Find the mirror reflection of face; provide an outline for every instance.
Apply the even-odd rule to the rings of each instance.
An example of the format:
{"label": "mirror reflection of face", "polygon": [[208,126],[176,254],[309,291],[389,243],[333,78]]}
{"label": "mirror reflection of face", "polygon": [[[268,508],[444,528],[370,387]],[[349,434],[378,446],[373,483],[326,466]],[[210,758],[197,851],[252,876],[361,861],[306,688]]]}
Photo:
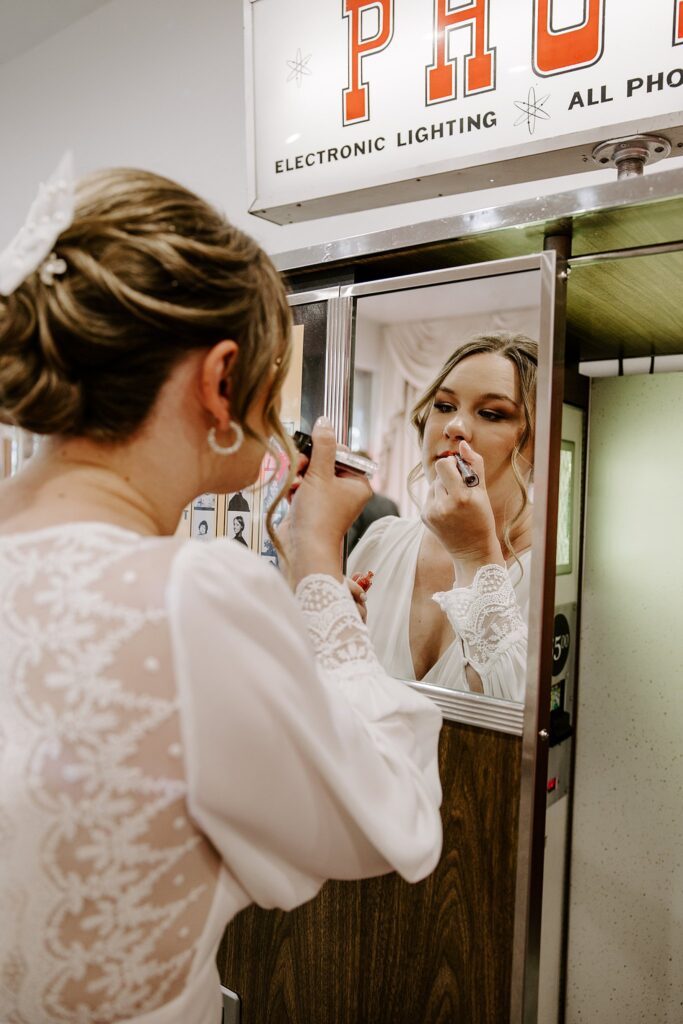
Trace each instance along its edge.
{"label": "mirror reflection of face", "polygon": [[[517,368],[509,359],[493,353],[476,353],[455,365],[436,391],[432,408],[427,418],[422,446],[422,464],[426,479],[430,484],[435,475],[435,463],[439,458],[456,451],[461,440],[465,440],[484,460],[487,490],[493,506],[503,503],[518,490],[511,464],[511,456],[526,423]],[[531,455],[528,450],[520,454],[529,460]]]}

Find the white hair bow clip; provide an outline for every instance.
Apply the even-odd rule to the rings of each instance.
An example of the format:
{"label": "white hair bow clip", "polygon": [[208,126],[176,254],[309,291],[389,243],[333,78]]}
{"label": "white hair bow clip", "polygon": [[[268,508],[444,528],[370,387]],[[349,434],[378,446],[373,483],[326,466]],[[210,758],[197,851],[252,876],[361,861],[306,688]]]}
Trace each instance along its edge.
{"label": "white hair bow clip", "polygon": [[26,221],[9,244],[0,254],[0,295],[8,296],[31,274],[41,268],[41,280],[47,284],[53,284],[53,275],[65,272],[67,264],[53,252],[57,238],[72,223],[75,209],[73,159],[71,152],[67,152],[47,182],[40,185],[37,196],[30,208]]}

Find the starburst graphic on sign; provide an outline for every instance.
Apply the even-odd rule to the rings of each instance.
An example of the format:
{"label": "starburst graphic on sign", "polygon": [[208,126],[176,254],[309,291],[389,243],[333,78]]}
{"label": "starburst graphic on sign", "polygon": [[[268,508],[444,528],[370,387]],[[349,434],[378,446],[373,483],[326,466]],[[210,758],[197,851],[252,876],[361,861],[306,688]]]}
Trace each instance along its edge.
{"label": "starburst graphic on sign", "polygon": [[295,59],[286,61],[290,71],[286,81],[296,80],[297,86],[301,87],[303,77],[313,73],[307,65],[313,55],[309,54],[304,58],[301,48],[297,48]]}
{"label": "starburst graphic on sign", "polygon": [[549,94],[537,99],[535,87],[531,86],[526,100],[514,101],[514,105],[521,113],[514,123],[515,127],[522,124],[526,124],[529,134],[533,135],[535,131],[537,120],[550,120],[550,114],[543,108],[549,98]]}

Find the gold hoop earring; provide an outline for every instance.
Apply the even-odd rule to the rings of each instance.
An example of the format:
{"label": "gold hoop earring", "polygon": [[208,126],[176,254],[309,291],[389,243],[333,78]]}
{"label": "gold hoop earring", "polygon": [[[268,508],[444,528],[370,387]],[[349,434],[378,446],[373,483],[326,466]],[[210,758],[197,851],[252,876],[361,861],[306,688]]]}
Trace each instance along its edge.
{"label": "gold hoop earring", "polygon": [[240,424],[232,420],[230,424],[235,433],[235,440],[230,446],[221,446],[218,442],[216,436],[216,427],[211,427],[208,433],[207,440],[209,446],[214,453],[223,456],[227,456],[235,453],[241,446],[244,440],[244,433]]}

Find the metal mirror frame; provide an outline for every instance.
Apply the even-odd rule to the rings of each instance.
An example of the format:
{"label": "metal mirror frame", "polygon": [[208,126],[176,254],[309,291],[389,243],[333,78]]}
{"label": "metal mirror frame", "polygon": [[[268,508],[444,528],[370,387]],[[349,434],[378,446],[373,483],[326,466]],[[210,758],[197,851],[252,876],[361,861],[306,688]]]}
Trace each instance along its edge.
{"label": "metal mirror frame", "polygon": [[[329,303],[326,368],[325,411],[335,425],[339,441],[347,443],[350,425],[350,391],[352,378],[355,307],[358,298],[384,292],[412,289],[537,270],[540,275],[540,324],[534,486],[534,543],[545,544],[545,523],[547,510],[550,410],[554,345],[555,303],[555,255],[552,251],[539,254],[388,278],[367,283],[342,285],[291,295],[290,302],[297,305],[326,299]],[[441,709],[444,719],[520,736],[523,732],[525,707],[538,689],[538,651],[541,641],[541,614],[529,616],[529,653],[536,655],[528,659],[526,698],[525,705],[482,695],[406,680],[415,689],[430,697]],[[532,611],[542,596],[543,558],[533,558],[530,582],[530,602]]]}
{"label": "metal mirror frame", "polygon": [[480,695],[448,690],[414,681],[405,682],[435,701],[446,720],[521,736],[521,777],[510,1017],[510,1024],[536,1024],[543,860],[548,733],[543,725],[549,713],[552,654],[551,646],[556,574],[556,524],[553,520],[557,507],[563,385],[567,271],[565,256],[551,247],[537,254],[389,278],[356,285],[338,285],[290,295],[291,305],[327,301],[329,305],[326,334],[325,411],[336,425],[338,440],[345,442],[349,432],[355,302],[362,295],[538,270],[541,288],[538,377],[537,381],[533,532],[536,556],[531,565],[529,632],[525,704],[516,704]]}

